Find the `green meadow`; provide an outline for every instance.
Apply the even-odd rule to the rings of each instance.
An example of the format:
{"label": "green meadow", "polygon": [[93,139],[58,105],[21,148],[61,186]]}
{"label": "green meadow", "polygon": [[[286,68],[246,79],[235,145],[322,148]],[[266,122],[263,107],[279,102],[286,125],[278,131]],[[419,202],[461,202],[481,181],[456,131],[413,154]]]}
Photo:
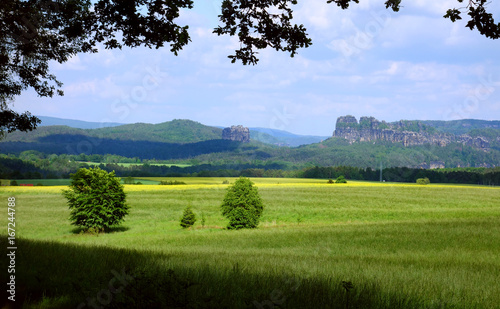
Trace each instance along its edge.
{"label": "green meadow", "polygon": [[[40,187],[1,187],[0,198],[7,208],[7,197],[16,197],[16,304],[28,308],[206,308],[498,308],[500,303],[500,188],[475,186],[429,185],[352,182],[345,184],[327,184],[325,180],[305,179],[252,179],[258,187],[265,206],[259,229],[232,231],[224,229],[227,222],[219,208],[227,187],[223,180],[235,181],[230,178],[147,178],[151,181],[172,180],[184,181],[187,185],[126,185],[127,200],[131,210],[124,223],[106,234],[92,235],[83,233],[68,222],[69,210],[60,192],[64,186]],[[183,209],[190,204],[199,219],[191,229],[182,229],[179,224]],[[2,259],[2,279],[7,280],[7,259]],[[7,215],[4,211],[2,239],[6,239]]]}

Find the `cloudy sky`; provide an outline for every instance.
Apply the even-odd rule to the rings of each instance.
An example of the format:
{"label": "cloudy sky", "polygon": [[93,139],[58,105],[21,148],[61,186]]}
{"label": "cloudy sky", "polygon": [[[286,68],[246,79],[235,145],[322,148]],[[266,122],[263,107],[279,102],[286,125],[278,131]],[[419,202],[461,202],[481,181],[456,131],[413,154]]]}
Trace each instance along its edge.
{"label": "cloudy sky", "polygon": [[[402,0],[403,8],[397,13],[384,9],[384,0],[362,0],[345,11],[323,0],[301,0],[295,8],[295,23],[304,24],[314,44],[293,58],[273,50],[261,51],[258,66],[244,66],[240,63],[232,64],[227,57],[240,44],[233,38],[212,35],[212,29],[217,26],[220,0],[195,1],[195,8],[182,14],[179,24],[189,24],[192,41],[178,56],[171,55],[168,48],[157,50],[144,49],[102,50],[97,54],[81,54],[62,65],[55,63],[51,70],[64,84],[65,97],[39,98],[31,90],[17,98],[13,108],[18,111],[28,110],[37,115],[101,122],[133,123],[138,122],[157,123],[178,119],[190,119],[209,125],[228,126],[238,124],[251,127],[264,127],[287,130],[294,133],[327,136],[332,134],[337,117],[344,115],[373,116],[381,120],[394,121],[402,119],[449,120],[468,118],[492,120],[500,120],[500,41],[488,39],[465,27],[465,22],[454,23],[442,17],[448,8],[461,6],[456,0]],[[500,19],[500,1],[492,1],[488,8]]]}

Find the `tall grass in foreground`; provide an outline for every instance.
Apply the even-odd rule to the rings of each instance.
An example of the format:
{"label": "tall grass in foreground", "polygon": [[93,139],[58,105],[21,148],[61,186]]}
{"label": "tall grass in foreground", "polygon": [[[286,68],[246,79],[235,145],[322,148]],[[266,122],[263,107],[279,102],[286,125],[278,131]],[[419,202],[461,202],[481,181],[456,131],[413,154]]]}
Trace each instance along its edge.
{"label": "tall grass in foreground", "polygon": [[[46,190],[0,192],[0,199],[17,193],[18,250],[17,263],[18,296],[27,308],[73,308],[82,303],[91,307],[88,302],[101,300],[107,302],[105,308],[262,308],[362,308],[497,308],[500,301],[500,219],[499,190],[472,188],[399,186],[388,187],[368,186],[263,186],[259,189],[266,207],[260,228],[255,230],[231,231],[219,229],[226,223],[220,213],[219,206],[225,191],[219,188],[165,189],[150,191],[129,191],[130,215],[123,226],[112,233],[98,236],[82,235],[67,220],[69,212],[60,194]],[[189,203],[198,214],[204,213],[207,227],[184,230],[179,227],[178,218]],[[114,287],[124,289],[111,294],[109,285],[117,273],[126,274],[125,286],[114,280]],[[342,281],[352,282],[353,288],[348,292],[343,288]],[[6,261],[2,259],[2,269],[6,269]],[[304,219],[297,222],[298,213]],[[2,280],[8,274],[1,272]]]}

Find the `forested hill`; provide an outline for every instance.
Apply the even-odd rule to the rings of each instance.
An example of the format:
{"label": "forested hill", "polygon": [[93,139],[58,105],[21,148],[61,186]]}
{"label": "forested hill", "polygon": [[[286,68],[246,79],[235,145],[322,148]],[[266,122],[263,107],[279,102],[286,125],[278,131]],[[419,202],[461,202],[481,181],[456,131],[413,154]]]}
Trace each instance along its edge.
{"label": "forested hill", "polygon": [[8,134],[2,142],[28,142],[32,143],[39,142],[44,138],[51,136],[51,140],[54,141],[54,136],[64,139],[64,136],[82,136],[92,138],[127,141],[135,141],[165,143],[192,143],[218,139],[221,139],[222,129],[205,125],[191,120],[172,120],[172,121],[156,124],[139,123],[94,129],[84,129],[72,128],[68,126],[41,126],[37,130],[30,132],[15,132]]}
{"label": "forested hill", "polygon": [[[256,128],[249,128],[250,130],[251,139],[268,144],[287,146],[293,147],[320,142],[328,138],[328,136],[321,136],[299,135],[282,130],[254,127]],[[36,116],[43,121],[39,126],[39,129],[46,126],[66,126],[79,129],[96,129],[121,126],[126,125],[122,123],[104,122],[92,122],[68,119],[44,116]],[[167,129],[171,129],[172,125],[168,128],[168,123],[159,124],[167,127]],[[194,120],[191,124],[197,124]],[[170,143],[173,139],[167,139]],[[190,141],[178,141],[184,143]],[[114,130],[106,130],[104,131],[109,132]],[[161,125],[155,128],[160,129]],[[189,121],[185,125],[189,126]],[[165,139],[155,140],[157,141],[161,141]],[[224,127],[216,127],[222,129]],[[82,131],[77,133],[82,134]]]}
{"label": "forested hill", "polygon": [[195,121],[187,120],[172,120],[172,121],[156,124],[150,124],[140,123],[124,125],[110,128],[93,129],[93,133],[102,138],[119,139],[137,141],[146,141],[170,143],[191,143],[217,139],[221,139],[222,130],[218,128],[204,125]]}
{"label": "forested hill", "polygon": [[471,131],[478,129],[500,129],[500,121],[496,120],[494,121],[471,119],[464,119],[462,120],[440,121],[432,120],[418,121],[424,124],[435,128],[439,131],[445,133],[449,133],[457,135],[466,134],[471,134]]}

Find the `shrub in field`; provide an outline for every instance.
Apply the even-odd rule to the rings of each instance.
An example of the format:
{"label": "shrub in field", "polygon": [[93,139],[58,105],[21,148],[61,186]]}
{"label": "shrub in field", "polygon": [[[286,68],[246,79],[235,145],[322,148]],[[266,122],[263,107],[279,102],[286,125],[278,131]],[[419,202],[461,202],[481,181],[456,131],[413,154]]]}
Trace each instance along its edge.
{"label": "shrub in field", "polygon": [[124,184],[133,184],[135,183],[135,179],[133,177],[129,176],[124,179]]}
{"label": "shrub in field", "polygon": [[263,211],[263,204],[258,192],[258,190],[248,178],[240,177],[232,186],[227,187],[227,192],[221,205],[222,213],[229,221],[227,228],[229,229],[256,228]]}
{"label": "shrub in field", "polygon": [[347,183],[347,181],[344,176],[340,176],[336,179],[335,183]]}
{"label": "shrub in field", "polygon": [[205,227],[206,222],[206,218],[204,212],[202,212],[201,217],[201,223],[202,227]]}
{"label": "shrub in field", "polygon": [[11,181],[10,185],[13,186],[18,186],[18,182],[16,180],[12,180],[14,181]]}
{"label": "shrub in field", "polygon": [[176,181],[162,181],[164,180],[160,181],[159,185],[184,185],[186,184],[185,182],[174,180]]}
{"label": "shrub in field", "polygon": [[335,182],[331,179],[329,179],[328,182],[329,184],[333,184]]}
{"label": "shrub in field", "polygon": [[104,230],[108,229],[112,226],[121,223],[129,212],[129,207],[126,203],[126,197],[119,179],[115,177],[114,172],[109,173],[99,168],[81,168],[76,173],[71,175],[71,180],[70,190],[63,190],[63,195],[67,199],[69,207],[71,211],[70,218],[72,224],[83,228],[87,230],[91,229],[96,230]]}
{"label": "shrub in field", "polygon": [[103,228],[92,227],[85,230],[80,231],[80,233],[81,235],[86,234],[96,236],[100,235],[98,234],[105,231],[104,230]]}
{"label": "shrub in field", "polygon": [[301,213],[297,212],[297,224],[301,224],[299,223],[303,222],[303,217]]}
{"label": "shrub in field", "polygon": [[425,185],[430,184],[430,182],[429,178],[425,177],[426,178],[418,178],[416,181],[417,184]]}
{"label": "shrub in field", "polygon": [[192,212],[191,206],[187,206],[184,210],[183,216],[181,218],[180,224],[183,228],[187,228],[192,226],[197,221],[196,216],[193,211]]}

